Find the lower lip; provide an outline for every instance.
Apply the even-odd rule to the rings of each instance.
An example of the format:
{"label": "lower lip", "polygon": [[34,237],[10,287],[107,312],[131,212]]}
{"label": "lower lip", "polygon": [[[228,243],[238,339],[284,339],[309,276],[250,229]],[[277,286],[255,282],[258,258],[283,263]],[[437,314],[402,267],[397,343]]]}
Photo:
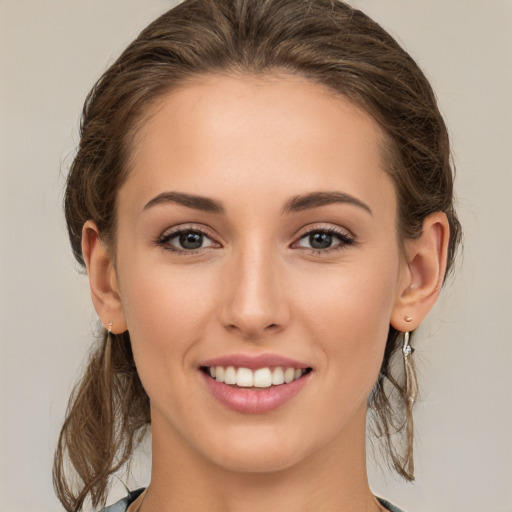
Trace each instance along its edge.
{"label": "lower lip", "polygon": [[308,381],[311,371],[300,378],[287,384],[258,389],[250,388],[236,388],[217,381],[201,371],[201,373],[209,390],[218,401],[230,409],[238,412],[252,414],[259,414],[271,411],[280,407],[289,401],[301,391]]}

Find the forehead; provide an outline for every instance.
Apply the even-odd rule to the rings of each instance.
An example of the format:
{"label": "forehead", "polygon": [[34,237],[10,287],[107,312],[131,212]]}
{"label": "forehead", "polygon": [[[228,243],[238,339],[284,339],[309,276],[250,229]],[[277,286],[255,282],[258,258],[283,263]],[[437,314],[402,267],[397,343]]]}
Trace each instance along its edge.
{"label": "forehead", "polygon": [[[289,195],[302,194],[311,190],[341,188],[356,195],[377,196],[383,183],[389,188],[390,180],[384,169],[381,150],[385,139],[383,132],[371,116],[344,97],[323,86],[294,75],[271,75],[262,77],[207,75],[189,82],[163,96],[150,109],[139,129],[134,142],[128,181],[123,187],[137,194],[130,199],[141,203],[166,189],[211,196],[213,192],[231,197],[241,194],[288,189]],[[127,196],[124,189],[120,195]]]}

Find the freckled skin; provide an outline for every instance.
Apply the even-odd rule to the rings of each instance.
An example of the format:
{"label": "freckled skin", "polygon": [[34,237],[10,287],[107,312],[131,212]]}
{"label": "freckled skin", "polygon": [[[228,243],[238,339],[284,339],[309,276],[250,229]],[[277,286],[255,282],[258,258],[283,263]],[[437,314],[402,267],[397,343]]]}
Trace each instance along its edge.
{"label": "freckled skin", "polygon": [[[175,505],[192,506],[185,498],[193,475],[196,500],[219,504],[219,510],[243,510],[249,494],[264,482],[271,496],[268,474],[274,483],[293,476],[297,489],[346,489],[370,510],[375,503],[367,486],[364,459],[365,417],[367,398],[380,368],[390,320],[399,292],[402,269],[395,228],[396,200],[393,185],[383,168],[379,150],[383,135],[372,118],[347,100],[305,80],[285,75],[262,78],[206,76],[162,98],[140,130],[129,176],[119,193],[116,273],[123,309],[141,379],[151,401],[153,444],[152,504],[164,507],[171,502],[162,496],[174,494]],[[230,353],[260,354],[265,351],[305,361],[314,369],[309,382],[299,394],[283,406],[263,415],[248,415],[229,410],[208,393],[198,368],[202,361]],[[369,205],[372,214],[355,205],[337,203],[283,215],[282,207],[291,197],[317,191],[348,193]],[[225,214],[200,211],[169,202],[143,210],[149,200],[167,190],[209,197],[224,204]],[[201,249],[186,255],[176,239],[163,245],[156,242],[176,227],[198,229],[208,234]],[[333,249],[312,251],[306,230],[333,228],[353,237],[354,244],[344,244],[333,236]],[[285,503],[298,507],[292,492]]]}

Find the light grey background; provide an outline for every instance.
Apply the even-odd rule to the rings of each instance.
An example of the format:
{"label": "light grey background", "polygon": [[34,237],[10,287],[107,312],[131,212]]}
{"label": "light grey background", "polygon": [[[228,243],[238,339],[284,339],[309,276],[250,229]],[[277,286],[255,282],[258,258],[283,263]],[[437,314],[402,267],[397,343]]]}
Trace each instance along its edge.
{"label": "light grey background", "polygon": [[[353,0],[354,4],[370,14],[400,40],[422,66],[436,90],[452,136],[454,155],[458,171],[456,185],[460,215],[465,231],[464,262],[416,339],[422,397],[416,409],[417,443],[417,481],[409,485],[384,474],[375,462],[370,465],[372,489],[411,512],[499,512],[512,510],[512,339],[510,321],[512,314],[512,42],[512,2],[508,0]],[[51,488],[51,458],[69,393],[84,361],[95,323],[86,277],[79,275],[69,249],[61,209],[63,182],[77,142],[79,112],[85,95],[103,70],[145,24],[172,4],[164,0],[56,1],[0,0],[0,372],[0,512],[41,512],[61,510]],[[147,460],[142,455],[129,482],[132,486],[148,483]],[[110,498],[114,500],[125,492],[117,485]]]}

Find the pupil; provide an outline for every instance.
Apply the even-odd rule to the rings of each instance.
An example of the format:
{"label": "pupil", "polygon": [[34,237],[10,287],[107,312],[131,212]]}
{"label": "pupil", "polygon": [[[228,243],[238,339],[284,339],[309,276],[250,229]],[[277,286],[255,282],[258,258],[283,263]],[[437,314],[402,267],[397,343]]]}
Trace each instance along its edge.
{"label": "pupil", "polygon": [[197,249],[201,247],[203,240],[203,235],[196,233],[186,233],[180,235],[179,240],[182,247],[186,249]]}
{"label": "pupil", "polygon": [[330,247],[332,243],[332,235],[328,233],[317,233],[310,235],[309,239],[311,247],[317,249],[322,249]]}

